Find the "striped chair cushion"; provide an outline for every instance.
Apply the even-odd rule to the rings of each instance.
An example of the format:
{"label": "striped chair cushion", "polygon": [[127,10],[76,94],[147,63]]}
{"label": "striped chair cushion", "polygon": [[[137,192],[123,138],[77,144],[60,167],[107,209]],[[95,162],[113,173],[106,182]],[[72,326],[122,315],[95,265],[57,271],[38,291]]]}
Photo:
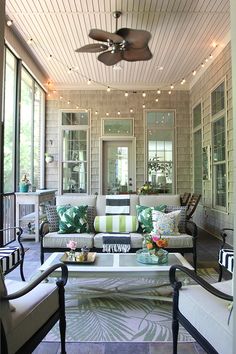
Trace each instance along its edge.
{"label": "striped chair cushion", "polygon": [[219,252],[219,260],[218,260],[220,265],[224,266],[226,269],[232,273],[233,273],[234,265],[234,251],[231,249],[221,249]]}
{"label": "striped chair cushion", "polygon": [[19,263],[22,258],[21,253],[21,251],[19,247],[2,247],[4,248],[0,248],[0,265],[2,269],[2,272],[5,273],[9,271],[12,268],[18,263]]}

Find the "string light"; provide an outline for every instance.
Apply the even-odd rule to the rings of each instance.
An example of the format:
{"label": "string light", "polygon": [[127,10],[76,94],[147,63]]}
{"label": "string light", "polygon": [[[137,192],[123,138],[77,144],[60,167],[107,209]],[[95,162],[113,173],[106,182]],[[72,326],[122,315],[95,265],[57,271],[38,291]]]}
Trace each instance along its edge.
{"label": "string light", "polygon": [[171,95],[172,91],[171,90],[167,92],[169,93],[167,94]]}
{"label": "string light", "polygon": [[69,99],[67,102],[68,106],[71,102]]}
{"label": "string light", "polygon": [[110,113],[106,112],[106,116],[109,116],[109,114]]}
{"label": "string light", "polygon": [[197,70],[193,70],[192,73],[193,76],[195,76],[197,72],[195,71]]}
{"label": "string light", "polygon": [[49,61],[51,60],[53,56],[52,55],[51,53],[47,58]]}
{"label": "string light", "polygon": [[133,113],[133,109],[131,107],[130,109],[130,113]]}
{"label": "string light", "polygon": [[146,93],[144,91],[142,94],[143,97],[146,97]]}
{"label": "string light", "polygon": [[161,90],[159,88],[157,91],[157,94],[161,94]]}
{"label": "string light", "polygon": [[33,39],[31,38],[30,37],[27,41],[27,42],[30,46],[33,42]]}
{"label": "string light", "polygon": [[119,115],[122,113],[119,111],[116,113]]}
{"label": "string light", "polygon": [[6,23],[8,27],[11,27],[13,24],[13,20],[9,19],[9,21],[8,19]]}
{"label": "string light", "polygon": [[182,85],[187,81],[183,78],[181,82],[181,86]]}
{"label": "string light", "polygon": [[108,85],[107,90],[108,93],[109,91],[110,93],[111,89]]}
{"label": "string light", "polygon": [[145,108],[146,107],[144,103],[142,106],[142,108]]}
{"label": "string light", "polygon": [[172,83],[170,86],[171,89],[174,89],[174,85]]}
{"label": "string light", "polygon": [[95,115],[98,115],[98,111],[95,111]]}
{"label": "string light", "polygon": [[124,97],[128,97],[128,95],[129,95],[127,91],[126,91],[124,95],[126,96]]}
{"label": "string light", "polygon": [[201,66],[203,68],[205,66],[203,62],[202,61]]}
{"label": "string light", "polygon": [[92,79],[88,79],[87,84],[90,85],[92,81],[90,80]]}
{"label": "string light", "polygon": [[157,98],[154,100],[157,102],[160,100]]}

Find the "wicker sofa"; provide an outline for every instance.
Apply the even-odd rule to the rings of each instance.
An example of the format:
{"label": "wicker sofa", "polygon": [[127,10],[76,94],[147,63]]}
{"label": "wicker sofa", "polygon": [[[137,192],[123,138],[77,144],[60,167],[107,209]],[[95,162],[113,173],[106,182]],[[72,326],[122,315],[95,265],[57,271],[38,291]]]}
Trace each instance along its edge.
{"label": "wicker sofa", "polygon": [[[73,240],[77,242],[78,249],[84,246],[86,246],[99,252],[102,250],[102,240],[103,234],[98,232],[65,234],[58,234],[57,231],[49,232],[48,225],[48,221],[41,223],[40,231],[41,253],[41,263],[44,263],[44,253],[59,252],[69,250],[65,247],[69,240]],[[197,236],[197,226],[191,221],[184,220],[185,232],[168,238],[168,250],[183,253],[192,253],[194,267],[196,270],[197,260],[196,244]],[[91,195],[87,196],[73,195],[63,195],[56,198],[56,205],[69,205],[73,206],[88,205],[89,209],[94,212],[90,221],[92,224],[95,215],[100,216],[105,215],[106,201],[106,195]],[[180,195],[173,195],[161,194],[159,195],[130,195],[130,215],[136,216],[136,206],[139,205],[150,207],[154,207],[161,204],[173,207],[180,207]],[[136,250],[142,248],[143,238],[142,232],[133,232],[130,234],[131,238],[131,252]]]}

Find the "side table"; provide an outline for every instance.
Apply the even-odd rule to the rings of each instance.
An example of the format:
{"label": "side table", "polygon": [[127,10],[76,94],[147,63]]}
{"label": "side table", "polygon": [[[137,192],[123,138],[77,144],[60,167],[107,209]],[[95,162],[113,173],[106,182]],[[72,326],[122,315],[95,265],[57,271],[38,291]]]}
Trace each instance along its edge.
{"label": "side table", "polygon": [[[36,190],[36,192],[17,192],[15,193],[16,199],[16,225],[19,226],[23,218],[25,218],[25,220],[34,220],[35,222],[35,233],[32,235],[35,237],[35,241],[38,242],[39,240],[39,231],[40,213],[39,206],[46,203],[54,204],[55,198],[55,194],[57,190],[53,189],[47,189],[43,190]],[[28,215],[25,215],[22,219],[20,216],[20,205],[34,205],[34,213],[32,213]]]}

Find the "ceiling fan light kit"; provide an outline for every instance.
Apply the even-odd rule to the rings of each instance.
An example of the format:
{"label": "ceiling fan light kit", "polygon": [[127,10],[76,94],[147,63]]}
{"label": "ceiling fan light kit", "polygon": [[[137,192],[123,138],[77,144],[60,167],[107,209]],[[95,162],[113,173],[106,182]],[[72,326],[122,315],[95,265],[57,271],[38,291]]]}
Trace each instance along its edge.
{"label": "ceiling fan light kit", "polygon": [[119,61],[124,60],[132,62],[133,61],[140,61],[149,60],[152,58],[152,54],[148,46],[148,43],[151,38],[151,33],[145,30],[141,30],[126,28],[122,28],[117,31],[117,21],[121,15],[121,11],[114,11],[113,16],[116,20],[116,29],[115,33],[113,33],[98,29],[91,29],[89,33],[89,37],[100,42],[106,42],[106,44],[100,43],[95,43],[86,45],[80,48],[76,49],[76,52],[81,53],[89,53],[104,52],[98,55],[97,59],[103,63],[108,66],[112,66],[116,65]]}

